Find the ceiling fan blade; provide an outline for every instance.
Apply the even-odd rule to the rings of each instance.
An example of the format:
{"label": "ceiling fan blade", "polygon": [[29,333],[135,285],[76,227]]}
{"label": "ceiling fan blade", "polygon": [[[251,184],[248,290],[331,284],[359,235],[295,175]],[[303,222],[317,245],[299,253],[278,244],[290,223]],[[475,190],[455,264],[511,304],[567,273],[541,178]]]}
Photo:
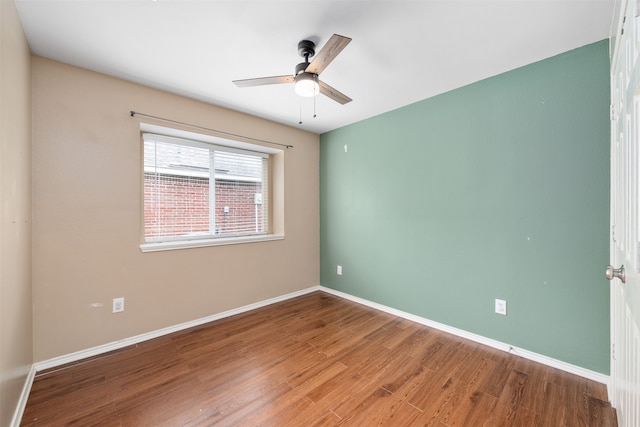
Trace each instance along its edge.
{"label": "ceiling fan blade", "polygon": [[294,75],[285,75],[283,76],[277,76],[257,78],[237,80],[232,81],[239,87],[247,87],[276,84],[294,83]]}
{"label": "ceiling fan blade", "polygon": [[336,89],[335,89],[329,85],[319,80],[320,92],[321,93],[326,96],[343,105],[353,100]]}
{"label": "ceiling fan blade", "polygon": [[333,34],[331,37],[321,50],[314,58],[305,71],[310,73],[319,74],[325,69],[346,46],[351,42],[351,38]]}

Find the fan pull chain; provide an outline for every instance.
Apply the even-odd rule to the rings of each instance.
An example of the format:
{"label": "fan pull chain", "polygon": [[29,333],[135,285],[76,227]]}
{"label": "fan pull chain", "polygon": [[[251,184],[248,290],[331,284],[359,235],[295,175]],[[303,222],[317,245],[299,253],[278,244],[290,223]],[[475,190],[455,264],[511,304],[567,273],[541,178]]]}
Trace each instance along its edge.
{"label": "fan pull chain", "polygon": [[[317,96],[316,94],[313,98],[313,105],[314,111],[313,118],[316,118],[316,100]],[[317,84],[318,82],[318,75],[316,74],[314,78]]]}
{"label": "fan pull chain", "polygon": [[303,123],[302,120],[302,102],[300,99],[299,110],[299,124],[301,125]]}

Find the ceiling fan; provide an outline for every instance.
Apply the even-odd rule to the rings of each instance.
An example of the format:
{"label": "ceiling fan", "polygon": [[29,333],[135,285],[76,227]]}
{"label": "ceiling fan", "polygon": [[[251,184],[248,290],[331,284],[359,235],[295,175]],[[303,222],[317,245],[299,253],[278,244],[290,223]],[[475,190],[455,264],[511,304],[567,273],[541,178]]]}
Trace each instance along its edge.
{"label": "ceiling fan", "polygon": [[304,62],[300,63],[296,66],[294,75],[288,75],[236,80],[232,81],[239,87],[246,87],[277,84],[294,83],[296,93],[302,96],[311,97],[321,93],[326,96],[341,104],[345,104],[353,100],[319,79],[319,75],[335,58],[348,44],[352,39],[341,35],[333,34],[329,40],[309,64],[309,59],[315,55],[315,43],[309,40],[303,40],[298,43],[298,54],[304,58]]}

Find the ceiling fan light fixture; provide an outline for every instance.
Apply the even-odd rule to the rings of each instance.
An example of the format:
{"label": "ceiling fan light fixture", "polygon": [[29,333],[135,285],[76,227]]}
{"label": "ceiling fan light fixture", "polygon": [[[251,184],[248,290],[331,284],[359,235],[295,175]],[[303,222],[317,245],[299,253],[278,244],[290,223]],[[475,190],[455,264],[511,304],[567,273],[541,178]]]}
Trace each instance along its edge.
{"label": "ceiling fan light fixture", "polygon": [[295,78],[295,92],[299,95],[305,97],[311,97],[316,96],[319,92],[319,85],[317,79],[317,74],[303,72],[298,74]]}

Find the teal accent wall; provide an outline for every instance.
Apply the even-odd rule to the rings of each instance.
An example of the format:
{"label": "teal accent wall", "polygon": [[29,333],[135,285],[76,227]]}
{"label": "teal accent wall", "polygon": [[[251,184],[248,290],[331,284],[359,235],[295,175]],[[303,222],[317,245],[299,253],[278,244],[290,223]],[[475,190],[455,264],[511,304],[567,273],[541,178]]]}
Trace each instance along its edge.
{"label": "teal accent wall", "polygon": [[[603,274],[609,258],[609,74],[608,41],[604,40],[321,135],[320,163],[321,285],[608,375],[609,371],[609,286]],[[494,314],[494,299],[507,299],[508,316]],[[336,275],[336,265],[343,265],[343,275]]]}

